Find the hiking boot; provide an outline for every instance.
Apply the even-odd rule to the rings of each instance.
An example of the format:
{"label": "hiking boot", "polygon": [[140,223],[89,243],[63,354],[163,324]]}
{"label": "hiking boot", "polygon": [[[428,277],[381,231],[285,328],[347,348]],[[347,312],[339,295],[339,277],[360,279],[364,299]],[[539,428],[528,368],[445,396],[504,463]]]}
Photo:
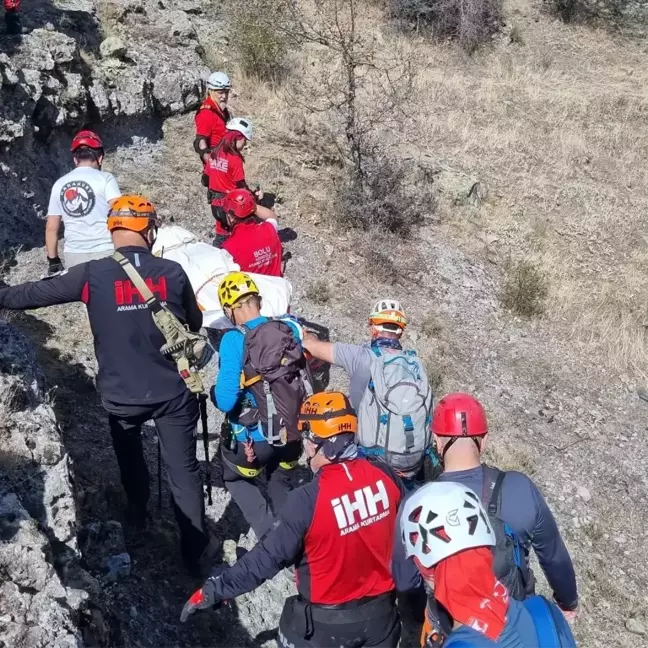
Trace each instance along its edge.
{"label": "hiking boot", "polygon": [[185,566],[191,577],[205,579],[210,576],[217,560],[218,555],[221,549],[221,544],[217,539],[211,536],[207,546],[197,560],[185,556],[184,559]]}
{"label": "hiking boot", "polygon": [[18,35],[23,33],[23,29],[21,21],[19,14],[15,11],[5,11],[5,18],[6,30],[8,34],[13,35]]}

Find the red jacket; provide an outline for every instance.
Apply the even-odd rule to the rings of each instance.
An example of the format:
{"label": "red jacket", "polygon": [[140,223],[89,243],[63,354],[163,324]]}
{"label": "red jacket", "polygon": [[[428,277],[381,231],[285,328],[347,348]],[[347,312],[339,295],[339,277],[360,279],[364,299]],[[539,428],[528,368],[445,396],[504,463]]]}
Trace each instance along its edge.
{"label": "red jacket", "polygon": [[273,276],[282,276],[282,262],[283,248],[274,223],[267,221],[260,223],[251,218],[251,222],[241,222],[235,226],[230,237],[223,243],[222,247],[231,254],[234,260],[240,266],[241,271]]}
{"label": "red jacket", "polygon": [[409,583],[416,570],[414,563],[406,558],[399,540],[395,542],[399,506],[403,493],[398,477],[384,463],[358,459],[323,466],[309,483],[289,493],[274,526],[255,547],[233,566],[213,579],[216,596],[221,600],[234,598],[253,589],[265,580],[269,580],[286,565],[295,564],[298,591],[303,598],[315,604],[336,605],[384,594],[395,590],[399,574]]}
{"label": "red jacket", "polygon": [[235,153],[227,153],[220,151],[216,154],[212,154],[208,160],[204,171],[209,175],[209,189],[212,191],[225,194],[239,187],[239,183],[245,182],[245,175],[243,161],[242,157]]}
{"label": "red jacket", "polygon": [[209,146],[213,148],[218,145],[223,137],[227,133],[226,124],[230,118],[229,110],[222,111],[218,105],[209,97],[203,101],[197,112],[195,118],[196,135],[209,138]]}

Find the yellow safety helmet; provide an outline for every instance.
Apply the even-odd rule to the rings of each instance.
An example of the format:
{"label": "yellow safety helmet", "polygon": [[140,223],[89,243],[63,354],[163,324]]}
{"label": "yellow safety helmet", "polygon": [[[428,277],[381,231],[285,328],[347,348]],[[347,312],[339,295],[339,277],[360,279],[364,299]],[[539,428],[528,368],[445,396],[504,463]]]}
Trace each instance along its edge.
{"label": "yellow safety helmet", "polygon": [[243,298],[250,295],[260,295],[259,290],[256,284],[248,274],[241,272],[230,272],[220,283],[218,289],[218,294],[221,307],[235,308],[237,303]]}

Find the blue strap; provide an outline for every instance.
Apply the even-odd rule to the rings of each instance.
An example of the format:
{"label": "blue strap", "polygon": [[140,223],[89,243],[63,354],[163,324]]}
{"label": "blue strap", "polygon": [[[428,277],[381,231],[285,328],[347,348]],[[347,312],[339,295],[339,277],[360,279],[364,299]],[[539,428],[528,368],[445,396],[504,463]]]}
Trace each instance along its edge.
{"label": "blue strap", "polygon": [[368,448],[361,446],[358,447],[358,452],[360,456],[384,456],[385,452],[383,448],[377,447]]}
{"label": "blue strap", "polygon": [[538,640],[538,645],[544,648],[561,648],[561,643],[554,620],[553,616],[549,607],[550,603],[542,596],[536,595],[525,600],[523,604],[532,617],[534,624]]}

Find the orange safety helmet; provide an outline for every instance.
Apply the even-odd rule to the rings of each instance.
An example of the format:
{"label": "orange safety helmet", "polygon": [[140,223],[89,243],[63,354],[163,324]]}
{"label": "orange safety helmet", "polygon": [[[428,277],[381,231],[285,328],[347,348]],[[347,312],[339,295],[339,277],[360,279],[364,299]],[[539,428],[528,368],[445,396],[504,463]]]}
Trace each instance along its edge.
{"label": "orange safety helmet", "polygon": [[302,405],[298,422],[298,429],[309,439],[316,443],[320,443],[337,435],[347,433],[356,434],[358,425],[356,412],[352,407],[347,396],[340,392],[331,392],[327,391],[311,395]]}
{"label": "orange safety helmet", "polygon": [[138,195],[124,195],[114,200],[109,210],[107,226],[110,232],[119,229],[124,229],[134,231],[140,233],[148,229],[152,224],[157,228],[160,224],[160,220],[157,215],[155,207],[149,200],[142,196]]}

